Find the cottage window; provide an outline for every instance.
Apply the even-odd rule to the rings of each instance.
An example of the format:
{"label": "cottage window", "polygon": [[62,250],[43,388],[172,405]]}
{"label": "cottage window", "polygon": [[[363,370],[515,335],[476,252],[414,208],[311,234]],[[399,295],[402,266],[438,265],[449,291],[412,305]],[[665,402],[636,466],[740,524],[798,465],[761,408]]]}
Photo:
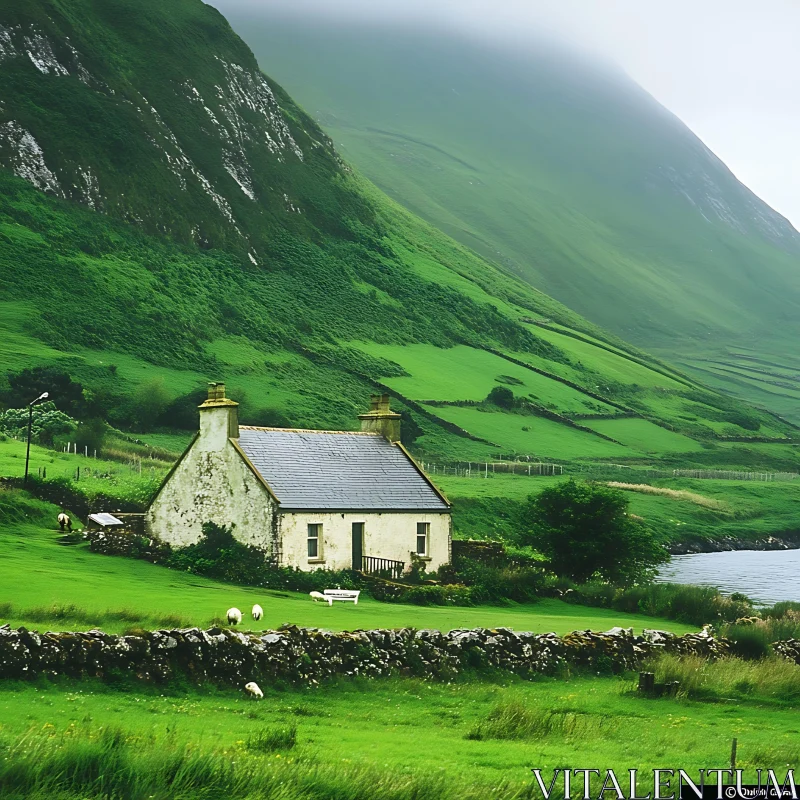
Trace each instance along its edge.
{"label": "cottage window", "polygon": [[308,524],[308,539],[307,537],[308,555],[308,559],[317,559],[321,558],[321,544],[322,524],[317,523],[313,524]]}
{"label": "cottage window", "polygon": [[416,551],[417,555],[426,556],[428,555],[428,550],[430,527],[430,523],[426,522],[418,522],[417,524]]}

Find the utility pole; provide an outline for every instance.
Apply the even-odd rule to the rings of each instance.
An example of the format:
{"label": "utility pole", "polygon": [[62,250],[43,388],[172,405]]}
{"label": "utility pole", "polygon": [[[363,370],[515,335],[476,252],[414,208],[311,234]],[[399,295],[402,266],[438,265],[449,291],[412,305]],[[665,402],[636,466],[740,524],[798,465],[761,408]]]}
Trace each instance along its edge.
{"label": "utility pole", "polygon": [[29,411],[29,419],[27,433],[27,440],[26,453],[25,470],[23,484],[27,485],[29,466],[30,450],[32,431],[32,423],[33,407],[40,402],[47,399],[49,396],[48,392],[44,392],[28,405]]}

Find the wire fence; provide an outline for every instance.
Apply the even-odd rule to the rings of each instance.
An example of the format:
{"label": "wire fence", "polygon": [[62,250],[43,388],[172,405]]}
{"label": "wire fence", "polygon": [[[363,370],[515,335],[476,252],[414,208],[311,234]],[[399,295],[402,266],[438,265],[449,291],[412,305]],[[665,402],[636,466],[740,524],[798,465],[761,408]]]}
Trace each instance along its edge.
{"label": "wire fence", "polygon": [[682,470],[678,469],[671,472],[673,477],[683,477],[701,479],[739,480],[750,481],[790,481],[800,478],[800,473],[788,472],[776,472],[768,473],[744,471],[709,470]]}
{"label": "wire fence", "polygon": [[424,462],[420,464],[429,475],[446,475],[462,477],[476,477],[481,478],[500,473],[533,476],[555,476],[564,474],[564,469],[562,465],[539,462],[462,462],[450,463]]}
{"label": "wire fence", "polygon": [[427,474],[434,476],[445,476],[485,478],[498,474],[512,474],[533,477],[570,475],[569,474],[600,477],[614,471],[626,472],[640,479],[685,478],[704,480],[727,480],[769,482],[792,481],[800,478],[800,473],[788,472],[763,472],[708,469],[680,469],[664,470],[645,465],[601,464],[582,464],[564,465],[542,462],[503,461],[487,462],[443,462],[421,461],[421,465]]}

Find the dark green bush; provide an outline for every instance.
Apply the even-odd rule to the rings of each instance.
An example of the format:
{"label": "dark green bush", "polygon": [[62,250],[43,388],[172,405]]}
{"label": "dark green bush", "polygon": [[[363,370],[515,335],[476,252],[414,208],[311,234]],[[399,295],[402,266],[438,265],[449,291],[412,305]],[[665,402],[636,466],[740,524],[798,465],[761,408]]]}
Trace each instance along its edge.
{"label": "dark green bush", "polygon": [[761,426],[761,422],[755,414],[741,409],[737,409],[724,414],[725,421],[749,431],[758,431]]}
{"label": "dark green bush", "polygon": [[286,428],[292,426],[292,422],[281,410],[273,408],[260,408],[241,416],[246,420],[247,424],[262,427],[271,427]]}
{"label": "dark green bush", "polygon": [[535,560],[528,552],[514,548],[510,553],[505,549],[500,557],[480,560],[463,556],[455,555],[452,563],[441,568],[437,574],[438,580],[447,584],[463,584],[471,589],[471,602],[480,603],[501,602],[511,600],[517,602],[535,602],[546,593],[549,574],[540,561]]}
{"label": "dark green bush", "polygon": [[461,585],[442,584],[436,585],[408,585],[396,583],[375,583],[370,586],[370,592],[376,599],[386,602],[394,602],[405,603],[423,606],[469,606],[474,605],[471,588]]}
{"label": "dark green bush", "polygon": [[734,655],[745,660],[753,661],[763,659],[771,653],[770,638],[766,629],[758,625],[732,625],[726,627],[724,633],[731,643],[731,650]]}
{"label": "dark green bush", "polygon": [[505,409],[512,409],[516,407],[517,401],[512,390],[504,386],[496,386],[487,394],[486,402]]}
{"label": "dark green bush", "polygon": [[86,447],[90,456],[95,452],[101,453],[107,431],[107,425],[102,419],[96,418],[78,424],[74,439],[77,446],[78,452],[84,452]]}
{"label": "dark green bush", "polygon": [[56,407],[62,412],[72,417],[81,417],[86,409],[86,401],[82,385],[73,381],[67,372],[51,366],[41,366],[32,368],[26,368],[16,373],[10,371],[7,375],[8,387],[2,394],[1,400],[8,408],[24,408],[45,391],[49,394],[51,401],[56,401]]}
{"label": "dark green bush", "polygon": [[598,484],[577,482],[571,479],[529,498],[526,516],[528,530],[523,541],[547,556],[552,571],[577,581],[585,582],[597,578],[616,584],[632,585],[652,577],[658,564],[668,560],[669,555],[652,530],[628,514],[629,501],[621,491]]}

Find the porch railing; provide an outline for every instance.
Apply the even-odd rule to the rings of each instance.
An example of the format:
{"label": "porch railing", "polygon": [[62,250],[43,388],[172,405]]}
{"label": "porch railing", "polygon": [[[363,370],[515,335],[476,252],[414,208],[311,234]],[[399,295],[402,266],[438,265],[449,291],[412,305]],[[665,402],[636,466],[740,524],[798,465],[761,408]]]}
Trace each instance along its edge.
{"label": "porch railing", "polygon": [[382,577],[387,576],[397,581],[402,576],[405,566],[405,562],[369,556],[362,556],[362,570],[365,574],[378,576]]}

